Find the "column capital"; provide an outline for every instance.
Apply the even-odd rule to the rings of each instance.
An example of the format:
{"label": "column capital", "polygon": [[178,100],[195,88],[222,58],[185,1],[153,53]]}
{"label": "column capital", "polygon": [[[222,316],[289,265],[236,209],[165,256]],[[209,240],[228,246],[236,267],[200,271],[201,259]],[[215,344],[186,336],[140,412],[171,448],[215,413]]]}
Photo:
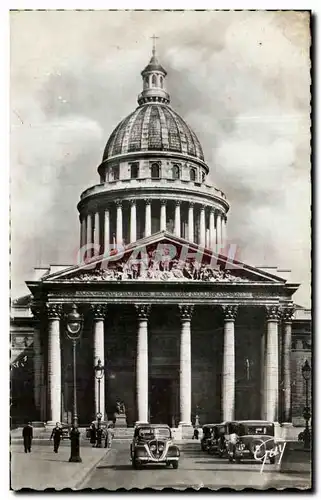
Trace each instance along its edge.
{"label": "column capital", "polygon": [[205,211],[206,207],[206,205],[201,203],[199,204],[200,208],[201,211]]}
{"label": "column capital", "polygon": [[160,203],[162,204],[160,205],[164,205],[162,206],[166,205],[168,200],[166,199],[161,199]]}
{"label": "column capital", "polygon": [[117,199],[119,200],[115,200],[116,207],[122,207],[123,200]]}
{"label": "column capital", "polygon": [[195,204],[196,203],[192,201],[190,202],[189,203],[189,208],[194,208]]}
{"label": "column capital", "polygon": [[151,201],[153,201],[149,198],[145,198],[147,199],[144,199],[146,205],[151,205]]}
{"label": "column capital", "polygon": [[265,306],[266,316],[267,321],[279,321],[280,317],[280,307],[278,306]]}
{"label": "column capital", "polygon": [[128,201],[130,201],[130,204],[131,206],[136,205],[137,200],[136,199],[132,199]]}
{"label": "column capital", "polygon": [[94,320],[104,320],[107,313],[107,305],[105,304],[91,304],[90,306],[90,310],[93,316]]}
{"label": "column capital", "polygon": [[46,307],[47,315],[49,319],[59,319],[62,317],[63,313],[63,309],[61,304],[48,304],[47,302]]}
{"label": "column capital", "polygon": [[223,305],[221,306],[223,313],[224,317],[224,321],[235,321],[238,309],[238,305],[237,305],[231,304],[233,305]]}
{"label": "column capital", "polygon": [[210,213],[214,215],[216,210],[214,207],[209,207],[210,211]]}
{"label": "column capital", "polygon": [[151,305],[149,304],[135,304],[135,308],[139,319],[143,319],[147,320],[150,313],[151,307]]}
{"label": "column capital", "polygon": [[193,305],[189,305],[179,304],[180,317],[182,321],[191,321],[193,312],[194,311],[194,307]]}
{"label": "column capital", "polygon": [[281,317],[284,323],[291,323],[293,319],[294,311],[294,307],[292,306],[288,306],[290,307],[285,307],[281,309]]}
{"label": "column capital", "polygon": [[175,200],[175,204],[176,206],[180,206],[182,202],[181,200]]}

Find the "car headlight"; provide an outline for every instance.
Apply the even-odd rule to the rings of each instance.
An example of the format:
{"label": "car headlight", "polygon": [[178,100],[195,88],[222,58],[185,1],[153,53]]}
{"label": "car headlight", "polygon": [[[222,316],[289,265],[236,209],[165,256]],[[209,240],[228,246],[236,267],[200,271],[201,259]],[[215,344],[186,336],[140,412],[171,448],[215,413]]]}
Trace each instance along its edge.
{"label": "car headlight", "polygon": [[159,451],[163,451],[164,449],[164,445],[159,445]]}
{"label": "car headlight", "polygon": [[151,451],[156,451],[156,445],[151,445],[150,448]]}

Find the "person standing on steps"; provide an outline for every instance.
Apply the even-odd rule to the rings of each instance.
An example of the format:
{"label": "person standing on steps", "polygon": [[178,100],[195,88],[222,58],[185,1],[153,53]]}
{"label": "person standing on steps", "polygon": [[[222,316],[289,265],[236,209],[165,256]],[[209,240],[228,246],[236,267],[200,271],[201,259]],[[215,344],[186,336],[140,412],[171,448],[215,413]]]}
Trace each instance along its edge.
{"label": "person standing on steps", "polygon": [[60,445],[60,443],[62,436],[62,429],[59,422],[57,422],[55,427],[53,428],[50,440],[53,438],[54,442],[54,452],[57,453]]}
{"label": "person standing on steps", "polygon": [[30,421],[28,424],[24,426],[22,434],[23,436],[24,445],[24,449],[25,453],[30,452],[31,452],[31,448],[33,436],[33,429]]}

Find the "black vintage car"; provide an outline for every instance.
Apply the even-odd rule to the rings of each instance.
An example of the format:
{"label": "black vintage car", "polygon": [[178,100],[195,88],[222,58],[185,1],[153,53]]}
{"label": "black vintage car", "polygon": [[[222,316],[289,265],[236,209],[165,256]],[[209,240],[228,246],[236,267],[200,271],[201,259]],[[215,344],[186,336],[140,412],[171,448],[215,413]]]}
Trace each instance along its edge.
{"label": "black vintage car", "polygon": [[[228,422],[228,430],[229,434],[235,433],[237,437],[236,443],[234,447],[229,443],[229,435],[226,436],[227,443],[228,457],[229,461],[233,462],[234,459],[238,462],[245,458],[250,459],[262,459],[266,452],[272,452],[276,447],[274,426],[274,422],[259,420],[246,420],[241,421]],[[269,457],[269,461],[271,464],[275,463],[275,457],[273,453]]]}
{"label": "black vintage car", "polygon": [[221,457],[225,455],[227,451],[226,446],[226,441],[225,437],[228,431],[228,422],[224,422],[219,424],[215,424],[212,429],[212,433],[211,437],[208,442],[207,450],[209,454],[214,455]]}
{"label": "black vintage car", "polygon": [[201,447],[202,451],[208,451],[210,444],[211,441],[213,436],[214,428],[216,424],[206,424],[202,426],[203,435],[201,441]]}
{"label": "black vintage car", "polygon": [[168,466],[172,465],[174,469],[178,469],[178,463],[180,455],[179,448],[174,444],[170,427],[164,424],[138,424],[134,430],[134,436],[130,448],[130,455],[132,463],[132,467],[136,469],[140,468],[144,465],[151,464],[162,464]]}

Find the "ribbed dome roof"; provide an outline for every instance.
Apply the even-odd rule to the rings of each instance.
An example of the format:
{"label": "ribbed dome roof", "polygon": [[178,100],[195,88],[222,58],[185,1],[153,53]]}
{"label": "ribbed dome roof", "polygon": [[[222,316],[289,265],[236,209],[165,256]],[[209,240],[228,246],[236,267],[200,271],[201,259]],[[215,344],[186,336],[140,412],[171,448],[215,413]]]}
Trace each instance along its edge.
{"label": "ribbed dome roof", "polygon": [[153,103],[149,103],[138,107],[135,111],[119,123],[111,135],[106,146],[103,157],[103,161],[115,156],[132,152],[145,151],[168,151],[182,153],[200,159],[204,161],[204,155],[200,144],[195,134],[180,116],[169,106],[165,104]]}

